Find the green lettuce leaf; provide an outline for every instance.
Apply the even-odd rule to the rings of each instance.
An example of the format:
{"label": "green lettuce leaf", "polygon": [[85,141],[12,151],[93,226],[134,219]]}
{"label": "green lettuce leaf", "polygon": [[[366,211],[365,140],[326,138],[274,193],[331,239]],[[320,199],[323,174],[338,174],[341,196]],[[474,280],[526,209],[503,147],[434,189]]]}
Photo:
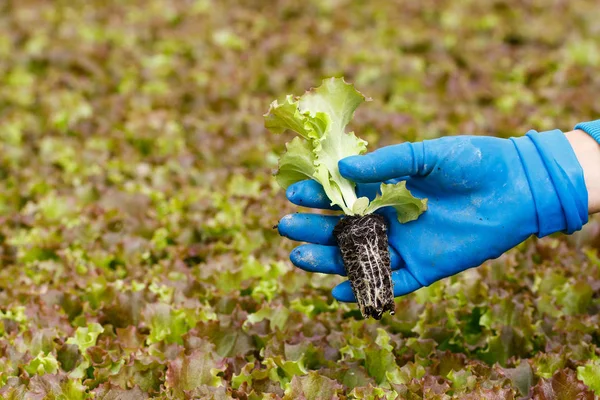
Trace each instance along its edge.
{"label": "green lettuce leaf", "polygon": [[[320,136],[315,145],[316,165],[319,170],[318,177],[332,203],[338,205],[348,214],[353,214],[352,209],[355,201],[357,200],[354,183],[342,177],[338,169],[338,161],[346,157],[365,153],[367,149],[367,142],[356,137],[354,133],[346,133],[345,128],[352,118],[357,107],[367,99],[350,84],[345,83],[342,79],[331,78],[323,81],[322,85],[312,91],[305,94],[300,100],[300,108],[303,114],[308,112],[312,118],[316,118],[321,113],[329,116],[329,123],[324,134]],[[326,182],[325,171],[327,172],[329,182]],[[342,197],[342,203],[338,198],[338,192]]]}
{"label": "green lettuce leaf", "polygon": [[600,396],[600,360],[595,360],[593,361],[589,361],[583,366],[577,367],[577,378],[586,384],[590,389],[594,391],[596,395]]}
{"label": "green lettuce leaf", "polygon": [[29,362],[24,368],[28,374],[32,375],[36,374],[39,375],[43,375],[47,373],[52,374],[56,373],[59,368],[58,362],[55,357],[51,354],[46,355],[41,351],[36,357]]}
{"label": "green lettuce leaf", "polygon": [[[289,96],[281,103],[274,101],[265,117],[265,127],[274,133],[279,134],[287,130],[294,131],[304,139],[297,138],[287,146],[287,151],[280,161],[278,171],[276,175],[278,183],[285,188],[298,181],[308,178],[316,179],[322,185],[332,205],[338,205],[346,214],[353,215],[352,206],[357,199],[354,183],[342,177],[337,166],[339,160],[348,156],[366,153],[367,142],[358,138],[352,133],[346,133],[345,128],[352,118],[356,109],[366,98],[351,85],[338,78],[332,78],[323,81],[322,85],[296,100]],[[310,149],[312,156],[307,153]]]}
{"label": "green lettuce leaf", "polygon": [[90,365],[90,355],[85,351],[95,345],[100,334],[104,333],[104,328],[99,323],[88,323],[86,327],[78,327],[74,337],[69,337],[66,342],[68,344],[76,345],[83,356],[84,360],[74,369],[70,373],[70,377],[75,378],[81,378],[85,376],[86,370]]}
{"label": "green lettuce leaf", "polygon": [[371,213],[383,207],[392,206],[396,210],[398,219],[402,223],[410,222],[417,219],[419,215],[427,209],[427,199],[418,199],[414,197],[406,187],[405,181],[394,184],[382,184],[380,188],[381,192],[369,205],[364,213]]}
{"label": "green lettuce leaf", "polygon": [[342,177],[338,168],[338,161],[349,156],[364,154],[367,149],[367,142],[359,138],[352,132],[346,133],[346,127],[352,119],[356,108],[368,99],[342,78],[323,79],[322,85],[295,99],[289,94],[283,102],[274,101],[265,115],[265,126],[273,133],[280,134],[288,130],[295,132],[299,135],[286,145],[287,152],[280,158],[276,179],[279,185],[286,189],[292,184],[305,179],[313,179],[321,184],[332,205],[338,205],[346,215],[365,215],[373,212],[382,207],[391,206],[395,208],[400,222],[414,221],[426,208],[426,200],[414,198],[403,183],[392,185],[382,185],[382,194],[370,203],[367,197],[356,198],[355,183]]}
{"label": "green lettuce leaf", "polygon": [[[328,124],[327,118],[321,114],[313,118],[302,114],[298,107],[300,103],[289,94],[281,105],[277,100],[273,101],[267,114],[265,114],[265,127],[275,134],[280,134],[288,130],[294,131],[307,140],[318,138],[324,131],[324,127]],[[323,121],[317,121],[318,117],[323,117]],[[323,129],[314,130],[320,127]]]}
{"label": "green lettuce leaf", "polygon": [[279,168],[276,177],[278,184],[285,189],[292,184],[305,179],[311,179],[316,170],[314,165],[315,159],[310,143],[302,140],[296,136],[291,142],[286,144],[287,150],[279,160]]}
{"label": "green lettuce leaf", "polygon": [[359,197],[355,202],[352,208],[352,210],[355,214],[360,215],[364,215],[366,212],[369,206],[369,199],[366,197]]}
{"label": "green lettuce leaf", "polygon": [[73,344],[78,346],[81,353],[84,354],[88,348],[96,345],[96,342],[99,335],[104,332],[104,328],[100,324],[96,323],[90,323],[85,327],[78,327],[76,331],[74,337],[69,337],[66,342],[68,344]]}

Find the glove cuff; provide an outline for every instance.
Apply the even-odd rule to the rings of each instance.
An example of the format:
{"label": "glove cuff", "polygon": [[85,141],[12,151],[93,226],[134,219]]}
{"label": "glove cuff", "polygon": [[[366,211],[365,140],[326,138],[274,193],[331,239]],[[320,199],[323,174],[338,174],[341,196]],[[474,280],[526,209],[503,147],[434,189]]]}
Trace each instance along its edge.
{"label": "glove cuff", "polygon": [[537,237],[543,237],[555,232],[561,231],[569,234],[581,229],[588,220],[588,195],[584,179],[583,171],[570,144],[562,131],[556,130],[540,133],[532,129],[523,137],[510,139],[515,143],[525,170],[533,197],[536,209],[538,224]]}
{"label": "glove cuff", "polygon": [[581,130],[587,133],[599,143],[600,143],[600,120],[594,120],[596,121],[582,122],[577,124],[574,128],[574,130]]}

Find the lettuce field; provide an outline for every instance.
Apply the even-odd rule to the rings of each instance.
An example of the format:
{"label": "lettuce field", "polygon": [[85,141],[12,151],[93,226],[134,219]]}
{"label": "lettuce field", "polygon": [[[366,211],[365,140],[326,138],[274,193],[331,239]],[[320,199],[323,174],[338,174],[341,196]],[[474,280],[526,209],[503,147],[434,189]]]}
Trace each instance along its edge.
{"label": "lettuce field", "polygon": [[288,253],[299,244],[280,237],[275,226],[285,214],[308,210],[289,203],[273,175],[288,136],[268,133],[263,120],[272,100],[306,91],[328,77],[342,77],[373,99],[359,108],[349,128],[369,142],[369,150],[392,144],[458,134],[520,136],[529,130],[570,129],[578,122],[600,117],[600,10],[596,0],[370,0],[174,0],[2,0],[0,12],[0,399],[250,399],[592,399],[600,395],[600,223],[595,217],[576,235],[532,238],[495,260],[395,300],[396,315],[385,314],[380,321],[363,319],[356,304],[334,301],[330,289],[346,278],[305,272],[291,265]]}

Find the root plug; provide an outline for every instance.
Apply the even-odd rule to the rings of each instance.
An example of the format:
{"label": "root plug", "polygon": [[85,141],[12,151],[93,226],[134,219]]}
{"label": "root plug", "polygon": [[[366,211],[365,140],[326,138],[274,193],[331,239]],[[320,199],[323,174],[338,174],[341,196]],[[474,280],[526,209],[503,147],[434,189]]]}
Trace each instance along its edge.
{"label": "root plug", "polygon": [[339,221],[334,230],[334,235],[340,248],[346,272],[350,281],[353,292],[357,300],[360,311],[364,318],[372,317],[376,320],[380,320],[384,312],[389,311],[392,315],[396,312],[393,293],[393,282],[391,278],[391,264],[388,246],[387,228],[383,216],[376,214],[370,214],[363,216],[346,216]]}

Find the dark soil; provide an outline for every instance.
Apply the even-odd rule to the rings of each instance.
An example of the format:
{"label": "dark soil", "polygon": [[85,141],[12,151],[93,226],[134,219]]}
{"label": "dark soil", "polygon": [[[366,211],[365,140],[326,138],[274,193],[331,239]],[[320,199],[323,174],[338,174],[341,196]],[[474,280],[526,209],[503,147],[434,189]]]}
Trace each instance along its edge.
{"label": "dark soil", "polygon": [[377,320],[381,319],[384,312],[389,311],[393,316],[395,309],[393,290],[393,283],[391,277],[391,266],[386,224],[382,216],[374,214],[363,216],[346,216],[339,221],[334,230],[334,235],[341,250],[344,265],[361,312],[364,318],[372,317]]}

